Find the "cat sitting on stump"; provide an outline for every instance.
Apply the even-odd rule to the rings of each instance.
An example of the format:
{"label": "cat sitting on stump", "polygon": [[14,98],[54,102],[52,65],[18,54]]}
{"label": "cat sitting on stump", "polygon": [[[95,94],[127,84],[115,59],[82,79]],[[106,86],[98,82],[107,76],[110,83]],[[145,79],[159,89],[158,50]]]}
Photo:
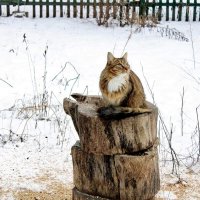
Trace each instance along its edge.
{"label": "cat sitting on stump", "polygon": [[131,70],[127,60],[127,53],[125,53],[123,57],[119,58],[115,58],[112,53],[108,52],[107,57],[107,62],[106,66],[102,72],[100,76],[99,86],[103,97],[103,99],[106,105],[105,107],[100,107],[98,110],[99,116],[104,118],[117,119],[126,117],[137,114],[151,112],[151,110],[147,108],[145,95],[143,87],[141,82],[137,75]]}

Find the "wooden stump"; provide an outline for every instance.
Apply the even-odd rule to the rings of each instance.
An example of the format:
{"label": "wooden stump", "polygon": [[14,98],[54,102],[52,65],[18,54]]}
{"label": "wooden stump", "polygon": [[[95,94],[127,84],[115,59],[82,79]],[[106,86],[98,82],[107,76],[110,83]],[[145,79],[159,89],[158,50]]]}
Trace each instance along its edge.
{"label": "wooden stump", "polygon": [[148,102],[149,108],[153,111],[150,113],[141,114],[119,120],[106,120],[99,118],[96,111],[98,107],[102,105],[102,99],[95,96],[93,98],[90,96],[84,100],[77,97],[78,101],[73,101],[68,98],[64,99],[64,108],[67,114],[71,115],[74,125],[77,131],[80,138],[81,148],[86,152],[98,154],[110,155],[117,154],[133,154],[131,153],[147,149],[153,146],[153,145],[157,139],[157,108]]}
{"label": "wooden stump", "polygon": [[74,177],[74,183],[75,187],[73,191],[73,200],[84,200],[89,199],[93,200],[97,199],[104,200],[143,200],[152,199],[158,191],[160,187],[160,183],[158,163],[157,146],[157,108],[149,102],[148,107],[153,111],[150,113],[141,114],[118,120],[106,120],[98,117],[97,110],[100,106],[103,106],[103,102],[100,96],[85,96],[77,94],[72,95],[77,100],[64,99],[64,111],[71,116],[75,127],[81,140],[75,144],[72,148],[73,169]]}

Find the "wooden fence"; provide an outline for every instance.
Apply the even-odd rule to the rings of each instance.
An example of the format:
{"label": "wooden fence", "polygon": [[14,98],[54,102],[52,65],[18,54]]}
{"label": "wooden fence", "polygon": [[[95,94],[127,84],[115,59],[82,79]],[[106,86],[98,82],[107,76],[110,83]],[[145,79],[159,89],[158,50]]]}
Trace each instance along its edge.
{"label": "wooden fence", "polygon": [[0,0],[0,16],[9,16],[13,13],[13,8],[16,10],[22,10],[28,12],[30,17],[31,12],[33,18],[38,17],[54,17],[58,16],[62,17],[85,18],[105,18],[107,19],[111,17],[114,19],[121,19],[125,16],[129,18],[135,13],[139,15],[148,16],[157,16],[158,20],[175,21],[187,21],[191,20],[196,21],[200,21],[200,0]]}

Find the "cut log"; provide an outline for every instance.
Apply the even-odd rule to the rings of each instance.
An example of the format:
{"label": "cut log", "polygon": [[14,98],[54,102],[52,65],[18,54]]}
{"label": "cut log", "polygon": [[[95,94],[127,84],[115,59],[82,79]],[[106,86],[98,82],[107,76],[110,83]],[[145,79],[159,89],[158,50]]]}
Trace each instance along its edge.
{"label": "cut log", "polygon": [[75,101],[68,99],[69,98],[64,99],[64,108],[65,112],[71,116],[75,127],[77,131],[80,138],[81,147],[83,151],[91,153],[100,154],[110,155],[119,154],[131,154],[152,147],[157,139],[157,108],[152,104],[148,102],[148,108],[153,111],[150,113],[139,114],[134,116],[119,120],[106,120],[98,117],[97,109],[103,105],[102,98],[97,96],[89,96],[82,98],[76,94],[74,97],[79,101]]}
{"label": "cut log", "polygon": [[160,188],[160,180],[158,162],[157,148],[153,149],[149,151],[143,155],[139,156],[121,155],[116,155],[115,158],[115,164],[120,184],[120,199],[123,200],[146,200],[153,199]]}
{"label": "cut log", "polygon": [[103,155],[96,155],[91,153],[87,153],[81,150],[79,143],[77,142],[72,148],[73,168],[74,180],[74,184],[79,191],[97,196],[114,199],[119,199],[119,189],[118,191],[119,185],[115,167],[114,162],[113,156]]}
{"label": "cut log", "polygon": [[85,193],[81,192],[75,188],[74,188],[72,192],[72,200],[112,200],[110,199],[104,198],[97,196],[90,195]]}
{"label": "cut log", "polygon": [[[157,149],[155,145],[155,147],[143,152],[141,155],[116,155],[112,156],[106,155],[98,155],[82,151],[78,143],[72,147],[73,168],[74,180],[75,187],[81,192],[85,194],[89,194],[95,196],[90,199],[95,199],[97,195],[102,198],[116,200],[148,200],[153,198],[158,191],[160,187],[159,174],[158,162]],[[83,195],[82,199],[85,200],[87,199],[85,195]]]}

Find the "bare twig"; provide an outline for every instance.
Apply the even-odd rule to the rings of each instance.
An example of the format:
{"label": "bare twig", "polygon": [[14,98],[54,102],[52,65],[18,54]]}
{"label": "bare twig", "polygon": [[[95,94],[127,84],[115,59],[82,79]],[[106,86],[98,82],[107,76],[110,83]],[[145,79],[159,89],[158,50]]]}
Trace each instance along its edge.
{"label": "bare twig", "polygon": [[54,77],[51,81],[54,81],[58,76],[59,75],[64,71],[68,64],[74,69],[78,76],[78,74],[79,74],[74,66],[71,62],[66,62],[64,66]]}
{"label": "bare twig", "polygon": [[197,160],[198,162],[200,159],[200,126],[199,117],[198,110],[200,106],[200,104],[196,109],[197,125],[197,129],[199,138],[198,144],[199,142],[198,147],[199,148],[198,151],[199,149]]}
{"label": "bare twig", "polygon": [[9,83],[1,78],[0,77],[0,81],[4,82],[5,83],[9,86],[13,88],[13,86]]}
{"label": "bare twig", "polygon": [[181,98],[181,114],[180,112],[181,118],[181,133],[182,137],[183,135],[184,130],[183,132],[184,125],[183,115],[184,103],[184,95],[185,91],[184,90],[184,86],[182,91]]}
{"label": "bare twig", "polygon": [[194,60],[193,65],[194,63],[194,70],[196,68],[196,64],[195,53],[194,48],[193,35],[192,30],[191,23],[189,20],[190,30],[190,35],[192,48],[193,62]]}
{"label": "bare twig", "polygon": [[128,44],[128,43],[132,37],[133,32],[132,27],[129,35],[125,44],[122,52],[122,56],[123,56],[125,49]]}
{"label": "bare twig", "polygon": [[141,64],[143,76],[147,85],[149,91],[151,95],[154,105],[156,105],[156,104],[153,91],[149,84],[149,83],[144,73],[144,71],[142,63],[139,64]]}

